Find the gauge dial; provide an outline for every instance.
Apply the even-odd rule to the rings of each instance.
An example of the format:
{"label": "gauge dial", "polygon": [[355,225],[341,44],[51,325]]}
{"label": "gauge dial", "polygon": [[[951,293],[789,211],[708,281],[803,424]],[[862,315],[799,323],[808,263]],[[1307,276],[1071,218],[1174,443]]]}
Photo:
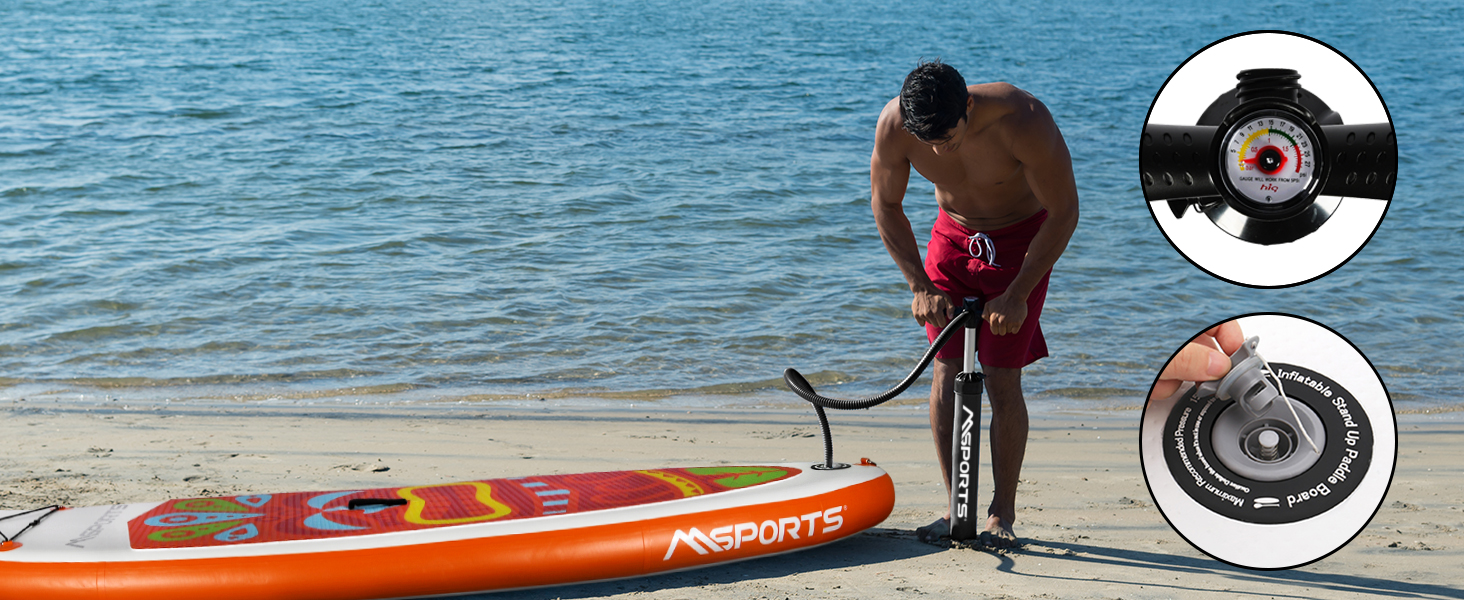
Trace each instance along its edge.
{"label": "gauge dial", "polygon": [[1267,114],[1244,119],[1231,128],[1225,140],[1226,147],[1223,159],[1223,171],[1233,189],[1246,199],[1262,205],[1278,205],[1304,194],[1312,184],[1316,167],[1315,155],[1316,145],[1310,129],[1286,116]]}

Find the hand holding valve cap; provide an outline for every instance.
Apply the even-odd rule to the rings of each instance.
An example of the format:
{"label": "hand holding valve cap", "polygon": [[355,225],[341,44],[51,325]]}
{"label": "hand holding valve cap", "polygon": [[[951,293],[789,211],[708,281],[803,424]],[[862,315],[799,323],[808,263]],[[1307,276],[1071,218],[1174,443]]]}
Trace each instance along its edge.
{"label": "hand holding valve cap", "polygon": [[1230,356],[1244,344],[1245,337],[1237,321],[1229,321],[1217,325],[1197,336],[1179,350],[1163,368],[1148,397],[1151,401],[1166,397],[1178,390],[1187,382],[1201,382],[1219,380],[1229,373],[1231,365]]}
{"label": "hand holding valve cap", "polygon": [[1237,402],[1252,415],[1258,415],[1269,407],[1273,401],[1282,396],[1279,389],[1266,378],[1268,371],[1264,360],[1256,351],[1259,341],[1259,336],[1253,336],[1245,341],[1231,357],[1232,366],[1228,374],[1219,380],[1199,384],[1199,393],[1203,395],[1212,395],[1224,400],[1233,400]]}
{"label": "hand holding valve cap", "polygon": [[[1259,418],[1278,398],[1290,409],[1297,429],[1308,442],[1316,454],[1320,454],[1320,449],[1303,426],[1300,418],[1282,392],[1280,378],[1276,376],[1264,359],[1256,350],[1259,343],[1259,336],[1252,336],[1245,341],[1231,357],[1232,366],[1230,372],[1220,380],[1201,383],[1196,387],[1199,396],[1214,396],[1222,400],[1233,400],[1254,418]],[[1262,431],[1259,440],[1263,452],[1274,452],[1280,437],[1272,431]]]}

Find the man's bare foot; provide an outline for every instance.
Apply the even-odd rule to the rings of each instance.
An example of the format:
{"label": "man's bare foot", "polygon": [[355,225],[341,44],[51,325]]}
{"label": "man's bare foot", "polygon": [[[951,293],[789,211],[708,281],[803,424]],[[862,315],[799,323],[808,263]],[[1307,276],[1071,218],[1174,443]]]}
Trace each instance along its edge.
{"label": "man's bare foot", "polygon": [[1015,548],[1021,545],[1020,540],[1016,537],[1011,524],[1003,521],[998,517],[993,515],[988,517],[986,529],[980,533],[980,540],[984,546],[999,549]]}
{"label": "man's bare foot", "polygon": [[942,517],[928,525],[916,529],[917,539],[921,542],[934,545],[949,545],[950,522],[948,517]]}

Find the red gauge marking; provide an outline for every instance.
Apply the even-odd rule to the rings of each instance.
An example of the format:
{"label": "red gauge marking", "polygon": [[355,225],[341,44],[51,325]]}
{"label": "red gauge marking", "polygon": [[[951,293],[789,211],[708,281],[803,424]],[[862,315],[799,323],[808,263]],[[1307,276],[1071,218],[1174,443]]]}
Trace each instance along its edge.
{"label": "red gauge marking", "polygon": [[[1277,147],[1273,145],[1270,145],[1257,150],[1255,157],[1247,159],[1243,159],[1242,162],[1253,165],[1264,174],[1269,175],[1273,175],[1282,170],[1286,164],[1287,159],[1284,153]],[[1274,166],[1274,168],[1268,169],[1260,164],[1259,156],[1267,150],[1273,150],[1280,158],[1280,162]],[[1300,166],[1299,153],[1298,149],[1298,172]]]}

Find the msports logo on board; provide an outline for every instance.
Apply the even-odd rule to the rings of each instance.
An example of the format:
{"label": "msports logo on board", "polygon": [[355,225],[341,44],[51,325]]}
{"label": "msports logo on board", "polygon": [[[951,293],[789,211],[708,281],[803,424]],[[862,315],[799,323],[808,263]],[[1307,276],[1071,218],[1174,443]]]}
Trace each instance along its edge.
{"label": "msports logo on board", "polygon": [[[752,521],[716,527],[705,533],[693,526],[689,531],[678,529],[673,536],[663,561],[670,560],[680,545],[684,544],[701,555],[741,548],[743,544],[755,541],[765,546],[817,535],[822,536],[839,529],[843,524],[842,512],[847,506],[840,506],[796,516],[789,516],[774,520],[764,520],[760,524]],[[817,524],[820,519],[824,526],[820,529]]]}

